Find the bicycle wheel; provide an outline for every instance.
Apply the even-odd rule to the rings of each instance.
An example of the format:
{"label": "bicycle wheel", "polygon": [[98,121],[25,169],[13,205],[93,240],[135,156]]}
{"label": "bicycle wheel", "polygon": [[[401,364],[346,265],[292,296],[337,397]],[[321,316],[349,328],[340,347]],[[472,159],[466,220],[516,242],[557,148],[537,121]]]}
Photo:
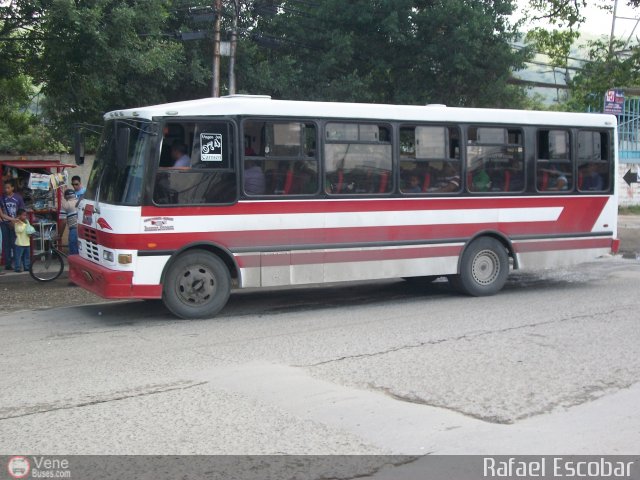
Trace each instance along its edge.
{"label": "bicycle wheel", "polygon": [[56,250],[48,250],[33,256],[29,271],[29,272],[33,279],[42,282],[46,282],[54,280],[60,276],[64,269],[64,262],[62,257]]}

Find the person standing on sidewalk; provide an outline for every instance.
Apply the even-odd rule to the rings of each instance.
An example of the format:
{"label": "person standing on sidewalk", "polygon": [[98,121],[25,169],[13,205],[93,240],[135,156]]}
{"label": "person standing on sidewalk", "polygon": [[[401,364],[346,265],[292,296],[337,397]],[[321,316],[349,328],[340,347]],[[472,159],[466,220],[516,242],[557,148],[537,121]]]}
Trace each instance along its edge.
{"label": "person standing on sidewalk", "polygon": [[82,184],[81,177],[77,175],[76,175],[72,177],[71,182],[73,189],[78,200],[82,199],[82,198],[86,191],[86,186],[85,188]]}
{"label": "person standing on sidewalk", "polygon": [[30,225],[27,218],[27,213],[24,208],[20,208],[17,212],[16,219],[14,219],[14,226],[16,237],[15,246],[14,269],[15,273],[19,273],[23,271],[29,271],[30,265],[30,239],[26,228]]}
{"label": "person standing on sidewalk", "polygon": [[11,270],[13,261],[15,244],[16,237],[12,220],[16,218],[18,209],[24,208],[24,201],[20,195],[15,192],[15,181],[9,178],[4,184],[4,195],[0,200],[0,205],[4,214],[10,217],[10,221],[4,221],[1,223],[2,233],[3,250],[6,270]]}
{"label": "person standing on sidewalk", "polygon": [[[82,198],[86,191],[86,187],[82,185],[81,177],[77,175],[74,175],[71,180],[71,185],[73,189],[74,194],[77,200],[76,205]],[[59,216],[59,220],[63,221],[62,226],[59,233],[59,236],[61,239],[66,229],[67,224],[66,211],[64,207],[62,207]],[[65,196],[66,196],[66,192],[70,191],[70,189],[65,190]],[[71,240],[68,241],[71,243]],[[75,233],[77,234],[77,230]]]}
{"label": "person standing on sidewalk", "polygon": [[78,232],[77,228],[78,222],[77,207],[78,199],[76,196],[76,192],[72,189],[67,189],[64,193],[64,197],[61,203],[62,210],[66,212],[66,225],[68,232],[69,254],[74,255],[78,254]]}
{"label": "person standing on sidewalk", "polygon": [[[7,222],[11,222],[13,221],[12,217],[9,217],[4,211],[0,203],[0,223]],[[2,258],[3,246],[3,241],[2,228],[0,228],[0,258]],[[5,272],[3,272],[1,266],[0,268],[0,275],[4,275]]]}

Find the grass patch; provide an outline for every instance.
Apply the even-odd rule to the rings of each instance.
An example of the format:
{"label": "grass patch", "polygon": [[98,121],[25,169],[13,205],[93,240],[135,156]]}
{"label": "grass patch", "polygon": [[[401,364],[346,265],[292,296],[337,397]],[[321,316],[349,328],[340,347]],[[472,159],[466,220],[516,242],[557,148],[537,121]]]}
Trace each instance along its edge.
{"label": "grass patch", "polygon": [[619,207],[618,212],[619,214],[626,215],[640,215],[640,205],[637,205],[633,206]]}

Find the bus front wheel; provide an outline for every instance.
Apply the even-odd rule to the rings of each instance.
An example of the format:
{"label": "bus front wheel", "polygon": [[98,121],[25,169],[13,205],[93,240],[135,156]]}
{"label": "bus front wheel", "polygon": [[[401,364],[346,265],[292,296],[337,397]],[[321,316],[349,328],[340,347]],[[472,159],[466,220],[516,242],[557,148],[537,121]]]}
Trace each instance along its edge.
{"label": "bus front wheel", "polygon": [[182,318],[205,318],[215,316],[225,305],[229,297],[231,282],[228,268],[220,258],[204,250],[193,250],[180,255],[170,266],[165,278],[163,289],[163,301],[167,308],[176,315]]}
{"label": "bus front wheel", "polygon": [[493,295],[502,289],[507,279],[509,272],[509,261],[506,249],[498,240],[488,237],[484,237],[473,241],[465,250],[460,261],[460,274],[453,277],[450,282],[462,292],[472,296],[484,296]]}

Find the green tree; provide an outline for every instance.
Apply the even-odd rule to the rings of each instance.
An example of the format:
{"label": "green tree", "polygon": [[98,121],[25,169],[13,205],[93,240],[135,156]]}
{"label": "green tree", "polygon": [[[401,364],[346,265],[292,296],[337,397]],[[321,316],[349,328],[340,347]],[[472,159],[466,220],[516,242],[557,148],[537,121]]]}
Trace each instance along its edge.
{"label": "green tree", "polygon": [[591,42],[588,57],[588,61],[576,75],[570,84],[571,90],[571,96],[567,104],[570,109],[578,111],[598,111],[602,109],[605,92],[609,89],[616,87],[635,87],[640,86],[640,50],[634,48],[629,56],[620,56],[612,53],[611,46],[614,51],[622,49],[624,43],[620,41],[614,41],[612,45],[607,41]]}
{"label": "green tree", "polygon": [[[526,17],[530,21],[546,20],[553,29],[537,28],[528,33],[527,39],[532,42],[537,50],[548,55],[553,66],[565,68],[567,83],[570,88],[568,98],[561,108],[578,111],[598,111],[602,110],[603,98],[606,90],[616,87],[638,87],[640,83],[640,51],[637,46],[625,47],[624,42],[618,40],[606,41],[602,40],[588,43],[588,60],[571,79],[568,74],[569,51],[579,37],[576,31],[584,20],[582,11],[591,2],[587,0],[531,0]],[[612,11],[613,1],[592,3],[608,12]],[[640,8],[640,0],[628,0],[626,4]]]}
{"label": "green tree", "polygon": [[488,2],[480,0],[357,0],[348,2],[333,0],[315,3],[288,0],[279,4],[278,14],[258,19],[249,39],[241,43],[239,65],[240,88],[249,91],[267,93],[279,98],[402,103],[414,104],[433,103],[467,106],[519,106],[523,100],[522,90],[507,83],[513,69],[522,68],[527,52],[515,51],[509,46],[516,33],[507,21],[514,8],[510,0]]}
{"label": "green tree", "polygon": [[42,124],[42,119],[30,110],[33,95],[36,89],[27,73],[30,59],[40,46],[37,34],[37,27],[44,8],[43,3],[39,1],[18,0],[0,4],[0,153],[41,153],[61,150],[63,146],[54,141],[46,125]]}
{"label": "green tree", "polygon": [[[513,70],[523,66],[527,51],[514,51],[510,45],[517,31],[508,23],[514,7],[513,0],[327,0],[316,2],[293,0],[242,0],[240,11],[237,75],[240,92],[267,93],[277,98],[404,103],[411,104],[436,103],[472,106],[521,106],[525,100],[523,90],[508,83]],[[176,0],[10,0],[9,9],[0,9],[3,27],[22,39],[16,43],[5,43],[2,59],[17,61],[15,75],[0,76],[4,80],[23,75],[11,88],[26,88],[22,93],[12,96],[23,101],[32,88],[23,82],[30,78],[43,89],[46,116],[59,139],[68,140],[74,122],[101,123],[101,115],[107,110],[206,96],[210,93],[212,46],[211,38],[183,43],[174,33],[209,28],[194,22],[191,7],[212,5],[209,0],[194,0],[188,3]],[[223,33],[231,23],[229,1],[224,1]],[[24,105],[5,102],[12,111],[25,111]],[[223,70],[222,83],[224,92],[226,75]]]}
{"label": "green tree", "polygon": [[166,34],[164,28],[169,15],[167,2],[163,0],[149,0],[131,3],[124,0],[91,0],[84,2],[69,0],[52,0],[51,7],[44,13],[40,29],[44,38],[42,52],[34,59],[32,75],[43,84],[43,91],[46,96],[46,113],[56,127],[58,135],[69,135],[73,124],[77,122],[101,123],[101,114],[109,110],[161,102],[170,99],[169,92],[183,84],[182,72],[186,70],[182,45]]}

